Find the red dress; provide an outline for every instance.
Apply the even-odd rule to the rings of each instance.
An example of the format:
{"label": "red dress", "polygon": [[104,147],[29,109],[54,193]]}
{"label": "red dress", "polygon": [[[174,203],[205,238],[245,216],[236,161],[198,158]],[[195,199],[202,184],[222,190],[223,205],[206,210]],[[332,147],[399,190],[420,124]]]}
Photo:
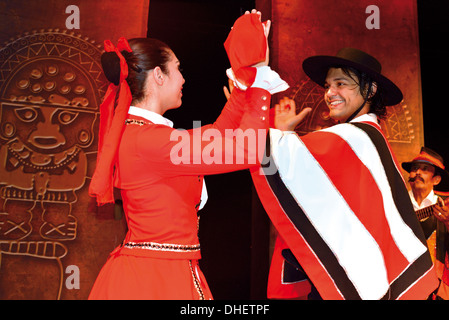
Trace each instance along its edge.
{"label": "red dress", "polygon": [[[100,272],[88,299],[213,299],[205,279],[197,264],[201,256],[198,235],[198,217],[197,213],[200,203],[203,184],[203,174],[215,174],[244,169],[257,164],[253,162],[254,156],[264,148],[265,134],[256,135],[256,144],[252,143],[245,147],[235,138],[227,136],[225,129],[242,129],[262,133],[268,128],[268,117],[270,98],[268,91],[257,88],[249,88],[246,92],[235,89],[220,116],[214,124],[190,130],[177,130],[165,125],[155,124],[142,117],[130,115],[120,145],[115,186],[121,189],[122,198],[128,226],[128,231],[122,245],[114,250]],[[237,163],[237,156],[243,153],[238,151],[244,151],[244,160]],[[200,139],[206,133],[212,135],[213,139]],[[181,150],[184,163],[178,163]],[[211,153],[211,146],[215,146],[215,153]],[[211,154],[215,160],[210,164]],[[216,153],[221,149],[221,154]]]}

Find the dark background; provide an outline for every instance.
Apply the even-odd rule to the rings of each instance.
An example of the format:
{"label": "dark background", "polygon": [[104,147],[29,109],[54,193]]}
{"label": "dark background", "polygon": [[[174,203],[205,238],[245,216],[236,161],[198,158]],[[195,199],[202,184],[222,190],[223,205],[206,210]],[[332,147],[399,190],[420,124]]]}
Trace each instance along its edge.
{"label": "dark background", "polygon": [[[200,237],[202,252],[201,268],[205,274],[215,299],[265,299],[268,268],[269,232],[269,223],[253,190],[251,179],[247,171],[226,174],[206,177],[209,196],[208,203],[201,212]],[[226,101],[222,87],[228,83],[224,72],[229,65],[223,45],[232,24],[242,13],[255,7],[255,1],[241,0],[215,1],[187,0],[183,1],[167,0],[151,0],[148,27],[148,36],[161,39],[171,47],[180,60],[186,82],[183,91],[183,106],[179,109],[167,112],[165,116],[174,121],[175,127],[189,129],[193,127],[193,121],[201,120],[202,125],[212,123],[217,117]],[[449,10],[449,1],[438,1],[418,0],[418,16],[425,145],[439,152],[449,163],[449,149],[447,140],[449,136],[448,105],[446,98],[449,71],[448,62],[448,48],[449,32],[446,15]]]}
{"label": "dark background", "polygon": [[449,11],[449,1],[434,1],[418,0],[418,18],[420,49],[423,109],[425,146],[437,151],[445,160],[446,168],[449,163],[449,102],[445,100],[445,95],[449,92],[447,87],[449,72],[449,47],[447,43],[449,39],[449,27],[447,23],[447,14]]}

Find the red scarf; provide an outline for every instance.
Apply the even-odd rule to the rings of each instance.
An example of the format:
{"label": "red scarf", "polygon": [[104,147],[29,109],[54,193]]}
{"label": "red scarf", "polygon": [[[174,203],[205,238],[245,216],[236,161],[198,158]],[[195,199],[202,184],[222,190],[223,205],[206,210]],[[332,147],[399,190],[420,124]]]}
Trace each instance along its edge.
{"label": "red scarf", "polygon": [[[96,196],[98,205],[114,202],[113,189],[113,183],[118,146],[123,132],[125,122],[132,99],[131,91],[126,80],[128,73],[128,67],[125,59],[121,53],[124,50],[131,52],[132,51],[126,39],[122,37],[119,40],[116,48],[109,39],[104,42],[105,51],[110,52],[115,51],[119,57],[121,70],[120,75],[120,81],[117,86],[111,83],[108,88],[100,108],[100,120],[98,150],[97,162],[96,169],[92,178],[89,189],[89,195]],[[116,107],[114,111],[115,98],[118,92],[119,95]]]}

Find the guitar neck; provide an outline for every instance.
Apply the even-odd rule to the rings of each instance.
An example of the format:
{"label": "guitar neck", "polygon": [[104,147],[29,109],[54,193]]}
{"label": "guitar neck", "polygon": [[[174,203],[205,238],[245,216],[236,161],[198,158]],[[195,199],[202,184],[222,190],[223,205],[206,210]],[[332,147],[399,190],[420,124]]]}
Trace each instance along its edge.
{"label": "guitar neck", "polygon": [[[433,211],[433,208],[437,205],[436,204],[417,210],[415,212],[418,218],[418,220],[421,220],[428,217],[432,215]],[[446,206],[449,204],[449,197],[443,200],[443,205]]]}
{"label": "guitar neck", "polygon": [[418,218],[418,220],[421,220],[428,217],[432,215],[433,209],[433,207],[436,205],[433,205],[420,209],[416,211],[415,212]]}

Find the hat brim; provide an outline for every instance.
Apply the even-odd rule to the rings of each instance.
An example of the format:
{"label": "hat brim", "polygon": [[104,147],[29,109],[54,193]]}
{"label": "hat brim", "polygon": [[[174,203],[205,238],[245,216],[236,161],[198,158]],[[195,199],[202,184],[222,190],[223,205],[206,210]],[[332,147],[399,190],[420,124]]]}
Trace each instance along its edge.
{"label": "hat brim", "polygon": [[435,168],[436,172],[436,174],[441,176],[441,180],[439,184],[435,186],[434,185],[434,190],[437,191],[448,192],[449,190],[449,172],[436,166],[430,162],[422,160],[415,160],[417,161],[403,162],[401,165],[403,169],[409,173],[410,173],[412,164],[419,163],[423,163],[431,165]]}
{"label": "hat brim", "polygon": [[376,71],[366,66],[343,58],[332,56],[312,56],[304,60],[302,65],[304,71],[309,78],[322,87],[324,87],[325,81],[329,68],[345,66],[354,68],[369,75],[377,84],[383,93],[383,101],[386,106],[392,106],[400,103],[403,99],[403,95],[400,89],[390,80]]}

